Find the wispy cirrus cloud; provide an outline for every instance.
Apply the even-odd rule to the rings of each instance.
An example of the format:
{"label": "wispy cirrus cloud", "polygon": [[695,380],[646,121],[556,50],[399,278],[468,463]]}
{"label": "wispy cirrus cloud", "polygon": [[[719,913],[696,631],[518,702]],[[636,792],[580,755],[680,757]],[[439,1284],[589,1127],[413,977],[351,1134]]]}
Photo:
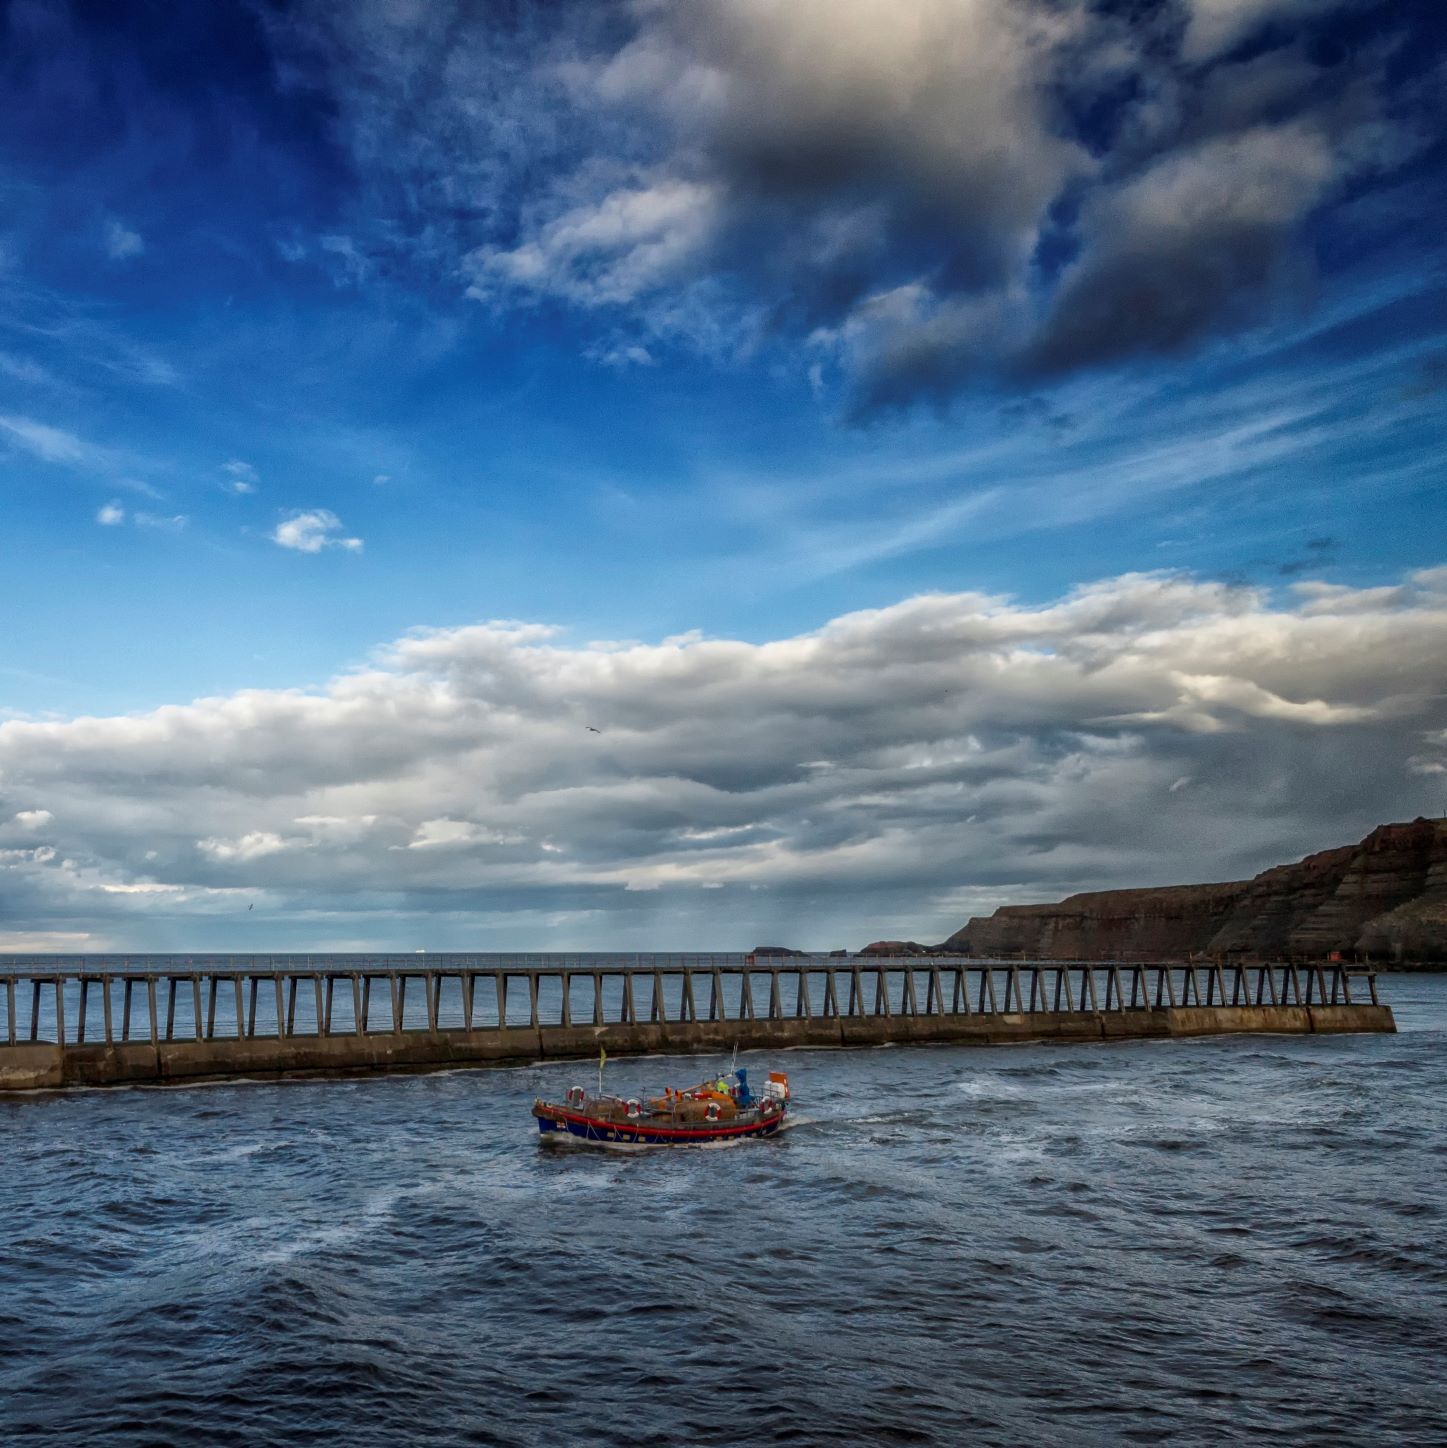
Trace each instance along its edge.
{"label": "wispy cirrus cloud", "polygon": [[145,250],[145,243],[140,233],[113,218],[107,221],[104,230],[104,244],[107,255],[114,261],[127,260],[143,254]]}
{"label": "wispy cirrus cloud", "polygon": [[39,460],[49,463],[89,466],[105,465],[110,459],[110,453],[68,430],[25,416],[0,414],[0,434]]}

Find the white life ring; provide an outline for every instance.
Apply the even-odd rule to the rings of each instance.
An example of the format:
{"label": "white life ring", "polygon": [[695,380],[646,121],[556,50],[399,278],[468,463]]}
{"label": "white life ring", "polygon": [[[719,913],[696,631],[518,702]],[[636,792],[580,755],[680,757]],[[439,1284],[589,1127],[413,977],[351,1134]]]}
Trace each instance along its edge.
{"label": "white life ring", "polygon": [[585,1089],[579,1086],[575,1086],[568,1089],[566,1096],[566,1100],[569,1105],[578,1106],[582,1106],[585,1100]]}
{"label": "white life ring", "polygon": [[706,1109],[706,1117],[710,1122],[719,1120],[719,1104],[716,1102],[710,1102]]}
{"label": "white life ring", "polygon": [[641,1104],[639,1100],[631,1098],[626,1102],[626,1113],[629,1118],[636,1118],[640,1116],[641,1112]]}
{"label": "white life ring", "polygon": [[761,1104],[761,1114],[767,1116],[771,1115],[778,1109],[777,1104],[772,1098],[766,1097]]}

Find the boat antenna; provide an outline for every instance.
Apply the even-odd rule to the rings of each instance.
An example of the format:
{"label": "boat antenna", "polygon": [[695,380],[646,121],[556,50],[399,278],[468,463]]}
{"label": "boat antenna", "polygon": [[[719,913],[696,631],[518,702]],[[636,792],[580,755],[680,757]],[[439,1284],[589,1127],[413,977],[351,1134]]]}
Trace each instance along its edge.
{"label": "boat antenna", "polygon": [[736,1067],[739,1046],[737,1036],[733,1048],[732,1057],[729,1070],[729,1074],[734,1074]]}

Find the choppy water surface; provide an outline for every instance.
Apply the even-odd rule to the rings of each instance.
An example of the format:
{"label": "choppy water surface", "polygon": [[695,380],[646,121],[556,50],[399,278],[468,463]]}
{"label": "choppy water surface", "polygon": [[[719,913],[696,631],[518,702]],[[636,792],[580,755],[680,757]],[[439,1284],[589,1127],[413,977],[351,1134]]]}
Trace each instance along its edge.
{"label": "choppy water surface", "polygon": [[[1200,1042],[788,1053],[802,1120],[780,1140],[724,1150],[606,1154],[538,1147],[527,1105],[589,1075],[575,1065],[352,1081],[114,1091],[0,1100],[0,1443],[27,1444],[773,1444],[1440,1443],[1447,1432],[1441,1351],[1447,1336],[1447,977],[1385,979],[1403,1033],[1393,1038],[1227,1038]],[[630,1091],[698,1079],[701,1060],[610,1063],[609,1086]]]}

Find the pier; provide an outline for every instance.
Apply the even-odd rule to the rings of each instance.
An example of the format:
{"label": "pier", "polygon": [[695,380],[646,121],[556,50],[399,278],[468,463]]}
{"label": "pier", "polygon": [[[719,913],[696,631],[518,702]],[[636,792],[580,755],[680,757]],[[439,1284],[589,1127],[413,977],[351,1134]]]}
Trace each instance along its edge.
{"label": "pier", "polygon": [[609,1055],[704,1052],[762,1048],[875,1046],[893,1043],[1004,1044],[1038,1040],[1093,1041],[1239,1033],[1394,1032],[1392,1012],[1379,999],[1375,972],[1349,965],[992,961],[960,957],[751,957],[740,955],[468,955],[410,956],[0,957],[0,1091],[507,1064]]}

